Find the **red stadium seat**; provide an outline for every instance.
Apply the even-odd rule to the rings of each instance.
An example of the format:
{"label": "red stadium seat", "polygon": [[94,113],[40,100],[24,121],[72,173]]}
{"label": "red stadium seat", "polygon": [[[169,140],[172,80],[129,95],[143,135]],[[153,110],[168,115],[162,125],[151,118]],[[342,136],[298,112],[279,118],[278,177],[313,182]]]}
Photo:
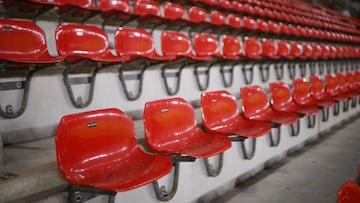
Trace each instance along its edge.
{"label": "red stadium seat", "polygon": [[269,103],[267,95],[264,89],[256,85],[251,86],[245,86],[240,89],[240,95],[242,103],[242,110],[243,116],[248,119],[260,121],[272,122],[272,123],[288,125],[297,122],[299,118],[295,113],[284,112],[280,112],[272,110]]}
{"label": "red stadium seat", "polygon": [[[49,54],[46,39],[45,32],[33,22],[25,20],[10,20],[0,19],[0,62],[8,62],[9,71],[13,72],[19,70],[26,70],[26,76],[24,81],[17,81],[12,83],[8,82],[6,91],[11,90],[17,91],[23,88],[23,95],[21,105],[19,110],[15,111],[13,105],[10,104],[6,106],[4,111],[0,106],[0,114],[2,117],[10,119],[18,117],[24,113],[26,107],[31,80],[33,73],[43,67],[63,60],[62,57],[54,57]],[[30,65],[36,69],[28,69]],[[19,77],[23,77],[25,75],[21,73]]]}
{"label": "red stadium seat", "polygon": [[244,41],[245,55],[247,58],[254,59],[260,59],[262,56],[262,47],[260,42],[257,38],[251,37],[245,37]]}
{"label": "red stadium seat", "polygon": [[[146,102],[143,116],[146,142],[151,150],[157,153],[167,155],[175,155],[188,156],[198,158],[206,158],[222,153],[231,147],[231,141],[225,136],[214,134],[209,134],[200,130],[196,123],[194,110],[192,106],[182,98],[173,98]],[[209,176],[215,176],[219,174],[221,170],[216,170],[217,172],[212,171],[206,161]]]}
{"label": "red stadium seat", "polygon": [[[145,153],[141,149],[137,143],[133,120],[119,109],[105,109],[63,116],[56,131],[55,139],[57,160],[59,169],[64,179],[73,185],[82,185],[76,188],[81,189],[82,186],[88,186],[107,191],[118,192],[126,191],[134,189],[152,182],[170,173],[172,169],[172,162],[170,158],[162,156]],[[81,194],[78,198],[82,199]]]}
{"label": "red stadium seat", "polygon": [[214,92],[206,92],[201,94],[202,122],[202,124],[208,132],[217,134],[221,134],[229,136],[232,141],[241,141],[243,155],[245,159],[252,159],[255,153],[255,145],[257,140],[253,139],[253,146],[251,150],[246,150],[246,147],[244,143],[244,139],[249,138],[255,138],[267,134],[271,132],[271,128],[268,123],[264,122],[256,121],[252,121],[242,118],[237,105],[236,98],[230,93],[226,91],[216,91]]}
{"label": "red stadium seat", "polygon": [[325,89],[324,82],[319,76],[310,76],[310,90],[311,96],[315,99],[317,104],[322,107],[331,107],[335,105],[335,103],[332,99],[330,95],[328,95]]}
{"label": "red stadium seat", "polygon": [[318,113],[319,109],[315,106],[300,105],[294,102],[291,91],[288,85],[287,85],[283,82],[274,82],[269,84],[271,97],[271,104],[272,108],[278,111],[289,112],[294,112],[303,115],[314,115]]}
{"label": "red stadium seat", "polygon": [[356,203],[360,202],[360,187],[357,182],[350,180],[352,181],[348,181],[342,185],[339,189],[337,194],[337,198],[339,203]]}
{"label": "red stadium seat", "polygon": [[240,58],[243,54],[242,45],[239,39],[235,36],[227,35],[223,35],[222,40],[222,58],[226,59],[235,60]]}

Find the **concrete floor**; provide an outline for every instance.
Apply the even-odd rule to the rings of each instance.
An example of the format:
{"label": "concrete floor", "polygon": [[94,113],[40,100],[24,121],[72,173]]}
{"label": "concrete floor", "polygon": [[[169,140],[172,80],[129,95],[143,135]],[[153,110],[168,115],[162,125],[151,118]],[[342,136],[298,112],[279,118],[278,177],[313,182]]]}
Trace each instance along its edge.
{"label": "concrete floor", "polygon": [[227,192],[225,195],[212,200],[211,203],[221,203],[225,202],[230,203],[297,203],[311,202],[324,203],[333,203],[338,201],[336,197],[338,188],[346,181],[357,177],[357,167],[360,166],[360,120],[359,118],[353,122],[344,123],[330,132],[320,136],[320,138],[288,156],[284,159],[277,163],[273,164],[258,174],[247,180],[242,182],[237,182],[235,188]]}

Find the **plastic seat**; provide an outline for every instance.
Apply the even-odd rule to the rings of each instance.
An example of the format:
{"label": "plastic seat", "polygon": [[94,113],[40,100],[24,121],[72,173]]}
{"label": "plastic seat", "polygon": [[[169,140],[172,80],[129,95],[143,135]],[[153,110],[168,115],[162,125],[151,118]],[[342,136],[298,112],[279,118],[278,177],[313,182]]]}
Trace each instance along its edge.
{"label": "plastic seat", "polygon": [[290,56],[291,51],[291,47],[289,43],[284,40],[278,40],[277,43],[278,50],[278,54],[280,57],[287,58],[291,58],[291,54]]}
{"label": "plastic seat", "polygon": [[260,59],[262,56],[262,49],[260,41],[256,38],[252,37],[245,37],[244,41],[245,55],[247,58],[254,59]]}
{"label": "plastic seat", "polygon": [[[293,80],[293,96],[294,102],[300,105],[309,106],[316,106],[318,105],[316,101],[311,95],[309,83],[307,82],[305,78],[298,78]],[[319,112],[319,108],[318,111],[316,112]]]}
{"label": "plastic seat", "polygon": [[280,27],[278,23],[273,21],[268,21],[269,29],[269,31],[276,34],[280,34],[281,30]]}
{"label": "plastic seat", "polygon": [[156,52],[154,39],[150,33],[143,29],[132,28],[118,27],[115,33],[115,48],[118,55],[135,59],[144,58],[155,60],[171,60],[176,57],[170,56],[160,55]]}
{"label": "plastic seat", "polygon": [[342,93],[338,84],[338,80],[337,79],[334,75],[330,74],[326,74],[328,75],[325,75],[326,85],[326,90],[327,94],[329,94],[333,100],[338,101],[346,102],[349,98],[346,96],[342,95]]}
{"label": "plastic seat", "polygon": [[164,56],[172,57],[176,58],[176,59],[185,57],[188,58],[193,58],[191,42],[188,36],[183,33],[179,32],[169,31],[163,31],[161,37],[161,42],[162,52]]}
{"label": "plastic seat", "polygon": [[292,124],[298,121],[298,117],[295,113],[285,112],[280,112],[272,110],[269,103],[267,95],[264,89],[256,85],[251,86],[247,86],[240,88],[240,95],[242,103],[242,115],[248,119],[260,121],[272,122],[272,123],[288,125]]}
{"label": "plastic seat", "polygon": [[252,17],[244,16],[243,18],[244,28],[249,29],[247,30],[251,30],[253,31],[257,29],[257,23]]}
{"label": "plastic seat", "polygon": [[0,59],[6,61],[22,63],[31,64],[45,64],[58,62],[63,59],[60,57],[55,57],[50,55],[47,48],[45,32],[39,27],[31,21],[23,20],[10,20],[0,19]]}
{"label": "plastic seat", "polygon": [[154,155],[143,152],[137,143],[134,126],[132,119],[120,110],[116,109],[105,109],[63,116],[56,131],[55,139],[57,160],[60,172],[64,178],[71,184],[89,186],[105,190],[118,192],[130,190],[145,185],[166,175],[172,171],[172,162],[170,158],[162,156]]}
{"label": "plastic seat", "polygon": [[[4,74],[8,71],[12,72],[12,76],[16,81],[1,83],[2,86],[7,88],[1,90],[4,94],[13,90],[18,92],[22,89],[23,94],[21,100],[18,110],[15,110],[13,104],[6,104],[4,110],[0,105],[0,115],[5,118],[10,119],[18,117],[24,113],[26,108],[30,87],[31,80],[34,73],[44,67],[63,60],[63,57],[54,57],[49,54],[44,31],[31,21],[23,20],[10,20],[0,19],[0,66],[4,65],[3,72],[0,74]],[[22,70],[20,74],[16,71],[21,69]],[[17,79],[19,78],[25,78],[24,80]],[[26,72],[26,76],[24,77],[24,72]]]}
{"label": "plastic seat", "polygon": [[235,14],[230,13],[232,14],[228,14],[228,25],[233,28],[238,29],[242,27],[243,27],[243,22],[241,17]]}
{"label": "plastic seat", "polygon": [[200,23],[204,23],[208,21],[207,13],[205,9],[199,7],[191,6],[188,10],[188,17],[190,22],[199,24]]}
{"label": "plastic seat", "polygon": [[271,132],[271,128],[266,122],[254,121],[247,120],[242,118],[240,114],[239,110],[237,106],[236,98],[230,93],[226,91],[217,91],[213,92],[206,92],[201,94],[202,119],[202,123],[205,128],[208,132],[217,133],[225,135],[238,135],[244,137],[251,138],[255,138],[267,134]]}
{"label": "plastic seat", "polygon": [[159,17],[161,16],[160,5],[156,2],[152,0],[135,0],[134,3],[134,14],[138,15],[144,18],[153,17]]}
{"label": "plastic seat", "polygon": [[222,38],[222,58],[231,60],[235,60],[240,58],[243,54],[242,45],[239,39],[235,36],[228,35],[224,35]]}
{"label": "plastic seat", "polygon": [[164,18],[165,18],[172,21],[179,20],[184,20],[185,18],[185,10],[183,6],[179,4],[169,2],[165,2],[163,5],[164,14]]}
{"label": "plastic seat", "polygon": [[316,106],[310,106],[300,105],[294,102],[291,91],[288,85],[287,85],[283,82],[274,82],[269,84],[270,90],[271,100],[271,104],[272,108],[278,111],[289,112],[294,112],[303,115],[313,115],[318,114],[319,110]]}
{"label": "plastic seat", "polygon": [[116,56],[111,53],[110,48],[109,42],[106,34],[103,30],[96,26],[91,25],[71,24],[63,23],[58,26],[55,32],[56,41],[56,45],[58,53],[61,57],[64,57],[66,62],[70,64],[81,62],[82,60],[87,59],[100,62],[121,62],[129,60],[129,57],[121,56]]}
{"label": "plastic seat", "polygon": [[257,27],[258,25],[257,29],[262,32],[267,33],[269,32],[269,28],[268,24],[265,20],[261,19],[257,19]]}
{"label": "plastic seat", "polygon": [[206,60],[211,60],[215,57],[219,57],[220,55],[219,49],[218,42],[217,38],[210,34],[206,34],[196,33],[193,37],[193,45],[194,55],[195,55],[194,59],[199,60],[205,61]]}
{"label": "plastic seat", "polygon": [[144,115],[144,124],[146,141],[150,149],[158,153],[170,155],[179,154],[199,158],[206,158],[223,152],[231,147],[231,142],[227,137],[220,135],[212,134],[208,134],[200,130],[196,123],[194,110],[192,106],[182,98],[173,98],[171,99],[167,99],[148,102],[145,104]]}
{"label": "plastic seat", "polygon": [[343,72],[339,72],[335,74],[337,75],[336,76],[338,81],[339,88],[343,95],[350,98],[356,99],[359,96],[356,93],[352,92],[352,90],[349,84],[349,82],[347,76],[342,73]]}
{"label": "plastic seat", "polygon": [[350,180],[343,184],[339,189],[337,194],[337,198],[339,203],[356,203],[360,202],[360,186],[354,181]]}
{"label": "plastic seat", "polygon": [[302,56],[303,52],[303,47],[297,42],[294,41],[290,42],[291,49],[290,56],[292,58],[300,58]]}
{"label": "plastic seat", "polygon": [[225,14],[219,11],[213,10],[210,13],[210,23],[216,26],[221,26],[226,24],[226,18]]}
{"label": "plastic seat", "polygon": [[324,86],[324,81],[318,76],[310,76],[310,90],[311,96],[315,99],[317,104],[322,107],[331,107],[335,105],[335,103],[332,99],[327,93]]}
{"label": "plastic seat", "polygon": [[279,59],[278,50],[278,46],[276,45],[272,39],[263,38],[262,41],[263,56],[267,58],[274,59]]}
{"label": "plastic seat", "polygon": [[98,0],[98,6],[101,11],[102,11],[102,15],[104,19],[107,19],[111,17],[116,19],[114,20],[117,20],[124,21],[128,19],[132,16],[132,13],[130,4],[130,0]]}

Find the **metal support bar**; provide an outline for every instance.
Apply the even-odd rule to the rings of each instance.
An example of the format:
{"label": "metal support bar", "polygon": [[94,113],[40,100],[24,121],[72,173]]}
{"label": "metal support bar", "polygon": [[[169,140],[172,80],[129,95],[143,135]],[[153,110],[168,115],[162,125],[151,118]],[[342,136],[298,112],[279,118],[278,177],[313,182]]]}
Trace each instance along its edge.
{"label": "metal support bar", "polygon": [[[126,97],[129,101],[132,101],[137,99],[141,96],[143,83],[144,75],[145,71],[148,66],[146,63],[139,68],[141,69],[133,70],[130,71],[137,71],[137,73],[133,74],[125,74],[125,68],[126,66],[124,65],[119,68],[119,79],[121,83],[121,85]],[[135,93],[129,89],[126,83],[126,81],[130,81],[128,80],[136,80],[138,83],[137,89]]]}
{"label": "metal support bar", "polygon": [[323,61],[322,61],[320,62],[319,63],[318,67],[319,71],[318,69],[319,75],[322,75],[324,73],[325,65]]}
{"label": "metal support bar", "polygon": [[351,98],[351,107],[354,108],[357,106],[357,98]]}
{"label": "metal support bar", "polygon": [[[272,130],[269,134],[270,141],[270,145],[271,147],[275,147],[279,146],[281,138],[281,126],[276,127],[274,128],[276,132],[276,135],[274,136],[272,132]],[[276,136],[276,140],[274,137]]]}
{"label": "metal support bar", "polygon": [[250,67],[248,67],[245,65],[242,66],[243,77],[246,85],[248,85],[252,83],[253,82],[254,74],[253,75],[254,71],[253,68],[255,64],[250,64]]}
{"label": "metal support bar", "polygon": [[288,66],[289,77],[290,79],[294,79],[296,75],[296,64],[294,63],[290,63]]}
{"label": "metal support bar", "polygon": [[311,75],[315,75],[316,73],[316,63],[315,62],[311,62],[309,63],[310,73]]}
{"label": "metal support bar", "polygon": [[285,64],[282,63],[278,63],[273,67],[275,67],[275,71],[277,80],[283,80],[284,76],[284,69],[283,65]]}
{"label": "metal support bar", "polygon": [[[178,69],[176,69],[176,72],[165,72],[170,69],[166,68],[169,66],[165,64],[161,69],[161,74],[164,84],[167,94],[170,96],[177,94],[179,90],[181,79],[181,73],[183,69],[186,65],[186,63],[182,63]],[[170,77],[175,77],[176,82],[175,85],[174,89],[172,89],[169,85],[168,78]]]}
{"label": "metal support bar", "polygon": [[[64,83],[70,99],[73,105],[78,108],[83,108],[88,106],[91,102],[93,98],[94,89],[95,85],[95,80],[98,69],[94,67],[90,73],[91,75],[90,77],[74,78],[69,78],[70,73],[69,72],[71,68],[65,68],[63,72],[63,81]],[[76,85],[78,84],[89,84],[90,86],[89,92],[88,94],[88,98],[86,102],[83,102],[83,98],[79,96],[75,100],[75,98],[71,85]]]}
{"label": "metal support bar", "polygon": [[[232,86],[233,82],[234,65],[233,67],[232,65],[229,69],[225,69],[225,66],[223,65],[220,66],[220,71],[222,78],[223,84],[225,88]],[[227,81],[226,74],[229,74],[228,80]]]}
{"label": "metal support bar", "polygon": [[326,61],[326,72],[327,74],[331,74],[332,70],[333,63],[328,61],[327,63]]}
{"label": "metal support bar", "polygon": [[307,127],[310,128],[314,128],[316,123],[316,115],[308,115],[307,118]]}
{"label": "metal support bar", "polygon": [[223,165],[223,158],[224,154],[223,152],[218,155],[219,156],[218,163],[218,167],[216,168],[213,167],[213,165],[209,163],[209,159],[208,158],[204,158],[204,160],[207,171],[208,176],[212,177],[216,177],[217,176],[221,173]]}
{"label": "metal support bar", "polygon": [[349,108],[349,99],[347,99],[347,100],[342,102],[343,104],[343,112],[348,112]]}
{"label": "metal support bar", "polygon": [[304,62],[305,63],[301,63],[299,64],[300,74],[301,77],[305,77],[306,75],[306,63]]}
{"label": "metal support bar", "polygon": [[[210,70],[214,63],[210,65],[204,70],[200,70],[198,65],[195,65],[194,69],[194,73],[198,87],[200,91],[203,91],[207,89],[209,85],[210,75]],[[202,84],[200,79],[200,75],[205,75],[205,80],[204,84]]]}
{"label": "metal support bar", "polygon": [[241,141],[242,153],[243,153],[244,159],[250,160],[254,157],[256,150],[256,138],[248,138],[248,140],[251,140],[251,145],[250,149],[247,149],[245,145],[245,140]]}
{"label": "metal support bar", "polygon": [[0,107],[0,115],[5,118],[10,119],[16,118],[23,114],[25,110],[27,105],[30,87],[31,80],[34,72],[35,72],[35,70],[31,70],[29,71],[28,71],[26,76],[25,81],[10,82],[0,83],[0,91],[4,91],[13,90],[23,89],[23,95],[21,105],[19,110],[18,111],[14,111],[14,107],[10,104],[5,106],[5,112],[1,106]]}
{"label": "metal support bar", "polygon": [[270,68],[270,64],[269,64],[264,63],[260,65],[260,71],[261,81],[264,82],[268,82],[269,80],[270,73],[269,68]]}
{"label": "metal support bar", "polygon": [[108,195],[109,197],[109,202],[113,203],[114,202],[114,198],[116,194],[117,193],[113,191],[109,191],[91,187],[85,186],[71,185],[68,192],[68,197],[69,201],[73,203],[79,203],[87,201],[96,197],[100,195]]}
{"label": "metal support bar", "polygon": [[334,116],[338,116],[340,112],[340,102],[337,101],[333,108],[333,114]]}
{"label": "metal support bar", "polygon": [[328,121],[330,113],[329,112],[329,107],[325,107],[327,108],[322,108],[321,110],[322,118],[323,123],[324,122]]}
{"label": "metal support bar", "polygon": [[172,199],[175,195],[177,191],[178,186],[179,174],[179,162],[177,161],[173,162],[174,173],[173,176],[173,183],[171,189],[171,191],[168,191],[164,185],[160,186],[159,187],[158,181],[154,181],[153,184],[153,186],[157,199],[161,201],[168,201]]}
{"label": "metal support bar", "polygon": [[291,133],[290,135],[293,137],[297,137],[299,135],[300,131],[300,119],[294,124],[292,124],[288,127],[290,127]]}

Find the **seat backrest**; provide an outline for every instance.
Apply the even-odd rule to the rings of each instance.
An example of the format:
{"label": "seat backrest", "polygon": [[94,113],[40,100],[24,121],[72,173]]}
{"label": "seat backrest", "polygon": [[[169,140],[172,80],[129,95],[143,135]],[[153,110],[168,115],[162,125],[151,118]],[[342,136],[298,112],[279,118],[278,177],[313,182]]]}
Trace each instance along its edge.
{"label": "seat backrest", "polygon": [[224,58],[232,59],[236,59],[243,55],[243,52],[241,43],[239,39],[235,36],[228,35],[224,35],[222,38],[222,54]]}
{"label": "seat backrest", "polygon": [[243,113],[245,117],[249,118],[256,117],[263,112],[268,111],[269,107],[268,97],[267,94],[264,89],[259,86],[255,85],[250,86],[240,87],[240,95],[242,106],[242,113]]}
{"label": "seat backrest", "polygon": [[277,43],[276,45],[272,39],[263,38],[262,41],[263,56],[269,58],[278,58],[278,48]]}
{"label": "seat backrest", "polygon": [[192,106],[182,98],[172,98],[168,99],[146,102],[143,116],[145,133],[146,140],[149,146],[153,151],[165,153],[169,153],[176,149],[180,149],[184,146],[189,142],[194,139],[195,134],[194,132],[197,128],[194,110]]}
{"label": "seat backrest", "polygon": [[117,11],[123,12],[125,13],[129,13],[131,12],[130,5],[130,0],[98,0],[98,6],[103,12],[112,10]]}
{"label": "seat backrest", "polygon": [[313,59],[317,59],[321,56],[322,52],[322,46],[321,48],[320,44],[316,43],[313,43],[312,46],[313,50],[312,57]]}
{"label": "seat backrest", "polygon": [[200,23],[207,22],[208,16],[208,15],[205,9],[199,7],[191,6],[190,8],[189,6],[188,13],[189,21],[195,23]]}
{"label": "seat backrest", "polygon": [[269,32],[269,26],[267,22],[268,21],[266,21],[262,19],[257,19],[257,22],[256,20],[258,28],[257,29],[262,32],[266,32],[265,33]]}
{"label": "seat backrest", "polygon": [[134,13],[141,16],[161,16],[160,7],[160,5],[156,2],[152,0],[134,0]]}
{"label": "seat backrest", "polygon": [[227,24],[226,23],[226,18],[225,14],[219,11],[213,10],[210,13],[210,20],[211,24],[219,26]]}
{"label": "seat backrest", "polygon": [[152,58],[152,56],[156,55],[155,45],[153,37],[149,32],[143,29],[136,28],[120,27],[115,31],[115,49],[118,55],[123,56],[127,56],[136,58],[137,57],[143,57]]}
{"label": "seat backrest", "polygon": [[337,194],[337,198],[339,203],[356,203],[360,202],[360,186],[354,181],[350,180],[343,184],[339,189]]}
{"label": "seat backrest", "polygon": [[206,129],[210,131],[215,130],[222,126],[229,126],[233,125],[238,122],[240,118],[240,114],[237,105],[236,99],[230,92],[222,90],[223,91],[205,92],[201,93],[201,102],[202,116],[203,124]]}
{"label": "seat backrest", "polygon": [[44,31],[34,23],[30,21],[24,20],[12,20],[0,19],[0,59],[16,62],[25,62],[42,63],[53,62],[58,61],[49,55],[46,41],[46,37]]}
{"label": "seat backrest", "polygon": [[227,22],[228,20],[228,25],[233,28],[241,28],[243,26],[243,22],[241,17],[235,14],[230,13],[227,17],[228,18]]}
{"label": "seat backrest", "polygon": [[244,40],[245,56],[251,59],[257,59],[261,58],[262,53],[262,49],[260,41],[256,38],[252,37],[245,37]]}
{"label": "seat backrest", "polygon": [[321,53],[320,57],[323,59],[328,59],[328,58],[330,55],[330,47],[326,44],[322,44],[319,46],[323,47],[320,49],[322,50]]}
{"label": "seat backrest", "polygon": [[193,45],[194,51],[196,55],[201,57],[204,56],[218,56],[220,55],[219,52],[218,40],[213,35],[209,34],[202,34],[198,33],[194,35],[193,40]]}
{"label": "seat backrest", "polygon": [[255,21],[255,19],[251,17],[245,16],[243,18],[244,27],[249,30],[256,30],[257,28],[257,21]]}
{"label": "seat backrest", "polygon": [[90,25],[77,24],[73,24],[61,23],[57,28],[55,32],[56,42],[57,51],[60,56],[66,57],[66,61],[70,63],[75,63],[85,58],[97,61],[101,61],[114,56],[111,54],[110,47],[107,35],[102,29],[96,26]]}
{"label": "seat backrest", "polygon": [[163,5],[164,14],[164,18],[171,20],[184,19],[185,19],[185,10],[183,6],[179,4],[176,3],[166,2]]}
{"label": "seat backrest", "polygon": [[291,50],[290,44],[284,40],[279,40],[277,41],[278,49],[278,55],[282,57],[285,57],[286,58],[290,56]]}
{"label": "seat backrest", "polygon": [[269,84],[270,90],[270,100],[271,104],[274,109],[279,110],[283,108],[283,107],[292,103],[292,98],[291,91],[288,85],[283,82],[273,82]]}
{"label": "seat backrest", "polygon": [[305,78],[298,78],[293,80],[293,98],[296,103],[306,105],[310,98],[311,98],[309,84],[306,80]]}
{"label": "seat backrest", "polygon": [[327,74],[326,76],[325,74],[326,86],[326,91],[329,95],[334,96],[338,94],[339,88],[338,82],[336,77],[335,76],[331,74]]}
{"label": "seat backrest", "polygon": [[304,42],[306,43],[301,44],[303,45],[303,53],[302,58],[309,58],[311,57],[313,52],[313,48],[312,48],[311,44]]}
{"label": "seat backrest", "polygon": [[349,91],[349,88],[347,79],[345,75],[341,72],[337,72],[336,75],[339,87],[342,92],[346,92]]}
{"label": "seat backrest", "polygon": [[325,90],[324,81],[318,76],[312,75],[314,76],[310,76],[310,89],[311,95],[315,98],[319,99],[325,94]]}
{"label": "seat backrest", "polygon": [[291,57],[298,58],[302,56],[303,52],[303,48],[298,42],[292,41],[294,42],[290,42],[291,50],[291,54],[290,52]]}
{"label": "seat backrest", "polygon": [[115,169],[113,167],[123,167],[122,163],[127,163],[131,157],[131,153],[138,149],[138,145],[135,135],[134,125],[132,119],[120,110],[116,109],[105,109],[101,110],[92,111],[64,116],[61,120],[56,131],[55,139],[57,160],[59,169],[65,179],[71,183],[76,184],[80,184],[82,180],[90,179],[96,177],[102,176]]}
{"label": "seat backrest", "polygon": [[355,76],[353,72],[347,72],[346,74],[346,78],[348,85],[348,87],[352,90],[356,90],[357,88],[356,80]]}
{"label": "seat backrest", "polygon": [[165,56],[188,56],[188,57],[192,55],[192,47],[191,42],[189,38],[186,34],[180,32],[168,31],[163,31],[161,37],[161,42],[162,54]]}

